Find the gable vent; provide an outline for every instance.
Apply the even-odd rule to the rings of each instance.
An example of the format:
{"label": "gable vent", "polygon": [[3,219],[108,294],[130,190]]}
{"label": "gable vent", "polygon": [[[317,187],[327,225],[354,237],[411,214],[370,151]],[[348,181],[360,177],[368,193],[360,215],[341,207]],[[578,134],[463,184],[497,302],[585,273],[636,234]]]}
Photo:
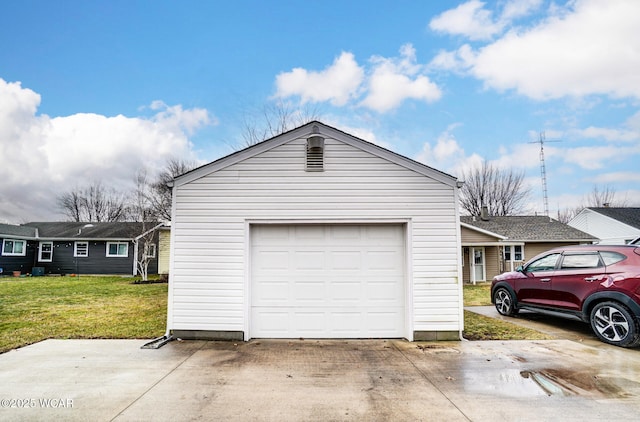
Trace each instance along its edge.
{"label": "gable vent", "polygon": [[320,136],[312,136],[307,139],[306,158],[306,171],[324,171],[324,138]]}

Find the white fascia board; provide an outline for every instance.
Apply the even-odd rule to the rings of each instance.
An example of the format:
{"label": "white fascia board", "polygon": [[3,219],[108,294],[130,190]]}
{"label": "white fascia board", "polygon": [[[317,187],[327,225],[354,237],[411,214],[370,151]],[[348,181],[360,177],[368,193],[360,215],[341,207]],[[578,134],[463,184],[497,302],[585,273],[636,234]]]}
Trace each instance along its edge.
{"label": "white fascia board", "polygon": [[509,238],[508,237],[500,235],[496,233],[476,227],[467,223],[461,222],[460,223],[461,226],[474,231],[485,234],[490,236],[495,237],[501,240],[505,240]]}

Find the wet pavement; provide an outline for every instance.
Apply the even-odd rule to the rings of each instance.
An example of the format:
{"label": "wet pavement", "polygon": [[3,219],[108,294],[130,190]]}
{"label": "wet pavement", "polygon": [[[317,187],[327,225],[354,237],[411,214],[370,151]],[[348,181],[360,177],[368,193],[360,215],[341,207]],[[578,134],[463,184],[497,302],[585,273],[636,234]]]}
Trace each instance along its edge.
{"label": "wet pavement", "polygon": [[399,340],[256,340],[245,342],[174,341],[157,350],[141,349],[143,340],[49,340],[0,355],[0,421],[66,420],[87,421],[267,420],[466,421],[545,421],[637,420],[640,413],[640,350],[616,348],[599,342],[559,339],[543,341],[411,342]]}

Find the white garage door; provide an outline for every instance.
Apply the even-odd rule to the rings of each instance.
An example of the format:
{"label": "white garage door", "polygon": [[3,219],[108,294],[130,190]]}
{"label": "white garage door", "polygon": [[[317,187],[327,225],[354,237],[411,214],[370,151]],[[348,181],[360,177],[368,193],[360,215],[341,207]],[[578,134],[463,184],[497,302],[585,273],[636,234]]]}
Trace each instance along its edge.
{"label": "white garage door", "polygon": [[403,225],[256,225],[251,227],[251,325],[250,334],[252,338],[384,338],[404,337],[405,258]]}

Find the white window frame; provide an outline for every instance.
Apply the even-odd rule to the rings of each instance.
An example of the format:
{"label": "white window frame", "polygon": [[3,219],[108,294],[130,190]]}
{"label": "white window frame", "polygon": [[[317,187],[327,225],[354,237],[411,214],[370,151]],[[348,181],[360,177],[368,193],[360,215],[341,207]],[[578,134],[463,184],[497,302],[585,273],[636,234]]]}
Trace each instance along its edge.
{"label": "white window frame", "polygon": [[[87,241],[77,241],[75,242],[74,243],[74,257],[88,257],[89,255],[89,242]],[[78,246],[81,244],[85,245],[86,250],[85,248],[84,254],[82,254],[78,253]]]}
{"label": "white window frame", "polygon": [[[27,244],[26,240],[14,239],[3,239],[2,250],[0,251],[2,256],[26,256],[26,252]],[[5,246],[6,242],[12,242],[12,252],[6,253],[5,250]],[[15,246],[17,242],[22,243],[22,252],[20,253],[15,253]]]}
{"label": "white window frame", "polygon": [[[53,258],[54,249],[54,245],[52,241],[41,241],[40,243],[39,241],[38,256],[38,261],[41,262],[52,262]],[[50,255],[48,259],[43,258],[43,246],[45,245],[50,245],[50,252],[49,250]]]}
{"label": "white window frame", "polygon": [[151,252],[146,256],[149,258],[156,258],[157,249],[155,243],[149,243],[147,244],[148,250]]}
{"label": "white window frame", "polygon": [[[128,258],[128,249],[129,245],[128,242],[107,242],[106,245],[106,257]],[[110,249],[110,245],[125,245],[125,254],[110,254],[109,251]],[[117,249],[119,252],[119,247]]]}
{"label": "white window frame", "polygon": [[[507,262],[517,262],[524,261],[524,245],[505,245],[504,248],[502,258]],[[517,247],[520,246],[520,259],[515,259],[516,255],[516,247]],[[507,259],[507,254],[509,254],[509,256]]]}

